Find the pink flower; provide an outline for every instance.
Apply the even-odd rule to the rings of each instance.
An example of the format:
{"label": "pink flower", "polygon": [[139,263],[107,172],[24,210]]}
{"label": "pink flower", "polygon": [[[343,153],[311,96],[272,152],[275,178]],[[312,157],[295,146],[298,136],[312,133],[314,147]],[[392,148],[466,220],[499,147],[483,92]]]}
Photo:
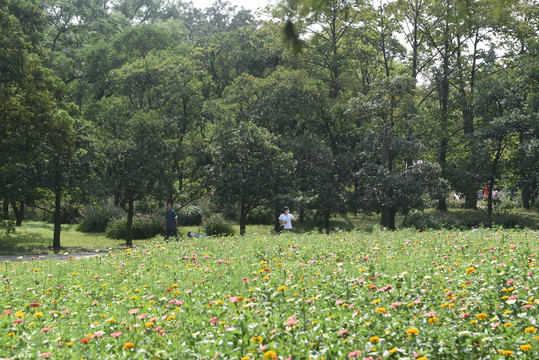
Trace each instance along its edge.
{"label": "pink flower", "polygon": [[468,311],[467,313],[463,313],[461,316],[462,319],[465,319],[470,316],[470,314]]}
{"label": "pink flower", "polygon": [[285,323],[285,326],[293,326],[297,324],[297,320],[296,315],[291,315],[293,316],[289,317]]}
{"label": "pink flower", "polygon": [[10,315],[12,313],[12,309],[9,309],[4,311],[4,315]]}
{"label": "pink flower", "polygon": [[219,264],[223,263],[223,260],[221,259],[216,262]]}
{"label": "pink flower", "polygon": [[350,352],[347,357],[350,359],[354,358],[361,355],[361,351],[360,350],[357,350]]}
{"label": "pink flower", "polygon": [[139,309],[135,309],[137,308],[129,310],[129,313],[132,315],[134,315],[139,312]]}
{"label": "pink flower", "polygon": [[501,323],[499,322],[495,322],[497,323],[491,324],[491,326],[493,329],[498,327]]}
{"label": "pink flower", "polygon": [[516,280],[512,279],[506,282],[507,286],[509,286],[515,282],[515,281]]}
{"label": "pink flower", "polygon": [[412,302],[417,305],[421,303],[421,298],[417,299]]}
{"label": "pink flower", "polygon": [[534,305],[529,304],[531,305],[527,305],[523,306],[523,309],[527,310],[528,309],[532,307]]}
{"label": "pink flower", "polygon": [[337,300],[335,304],[338,305],[340,305],[345,302],[342,300]]}
{"label": "pink flower", "polygon": [[435,311],[431,311],[427,313],[424,315],[428,317],[432,317],[436,316],[437,313]]}
{"label": "pink flower", "polygon": [[240,280],[245,284],[249,281],[249,278],[248,277],[244,277]]}
{"label": "pink flower", "polygon": [[272,334],[275,334],[277,331],[277,329],[273,329],[269,332]]}
{"label": "pink flower", "polygon": [[110,336],[114,338],[117,338],[122,335],[122,332],[114,332],[116,333],[111,333],[111,334]]}
{"label": "pink flower", "polygon": [[235,297],[230,297],[229,300],[231,303],[237,303],[239,300],[237,296]]}
{"label": "pink flower", "polygon": [[400,302],[394,302],[396,303],[392,303],[390,307],[390,309],[394,309],[394,308],[402,305],[402,303]]}
{"label": "pink flower", "polygon": [[137,319],[141,320],[145,319],[148,315],[149,314],[142,314],[138,316],[137,315]]}
{"label": "pink flower", "polygon": [[29,306],[33,308],[37,308],[37,307],[41,306],[41,304],[36,302],[32,302],[34,303],[30,303]]}
{"label": "pink flower", "polygon": [[22,319],[18,319],[14,321],[13,324],[16,325],[23,322],[23,320]]}
{"label": "pink flower", "polygon": [[349,330],[340,330],[338,333],[339,336],[345,335],[345,334],[349,333]]}
{"label": "pink flower", "polygon": [[44,327],[46,328],[42,328],[40,331],[41,333],[45,333],[51,330],[53,328],[49,327]]}
{"label": "pink flower", "polygon": [[388,285],[386,286],[381,288],[380,290],[385,292],[390,290],[394,288],[390,285]]}
{"label": "pink flower", "polygon": [[211,318],[209,319],[210,323],[215,324],[218,322],[218,318],[216,317]]}
{"label": "pink flower", "polygon": [[193,290],[191,289],[187,290],[186,291],[187,295],[188,294],[192,293]]}
{"label": "pink flower", "polygon": [[44,358],[48,358],[52,356],[52,353],[41,353],[40,352],[39,357]]}

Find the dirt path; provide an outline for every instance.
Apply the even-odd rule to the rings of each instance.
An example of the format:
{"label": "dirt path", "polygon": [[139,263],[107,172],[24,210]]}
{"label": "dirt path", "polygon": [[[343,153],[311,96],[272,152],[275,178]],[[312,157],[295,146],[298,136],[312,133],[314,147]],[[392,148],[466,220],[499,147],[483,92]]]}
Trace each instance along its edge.
{"label": "dirt path", "polygon": [[66,255],[62,254],[40,255],[28,255],[16,256],[18,255],[10,256],[0,256],[0,262],[6,262],[4,261],[15,262],[31,261],[46,260],[76,260],[80,259],[93,257],[101,255],[106,254],[106,252],[98,253],[92,252],[94,253],[86,253],[68,254]]}

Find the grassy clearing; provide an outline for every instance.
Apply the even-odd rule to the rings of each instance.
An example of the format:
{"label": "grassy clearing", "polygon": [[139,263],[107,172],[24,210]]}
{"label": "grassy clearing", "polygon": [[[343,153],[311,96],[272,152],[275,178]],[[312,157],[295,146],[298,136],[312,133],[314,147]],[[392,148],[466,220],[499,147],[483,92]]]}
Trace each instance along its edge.
{"label": "grassy clearing", "polygon": [[[25,221],[21,227],[17,227],[15,234],[0,237],[0,255],[9,255],[48,254],[52,253],[53,225],[45,222]],[[83,233],[76,230],[76,225],[62,225],[61,243],[63,247],[62,251],[72,253],[88,252],[99,250],[117,249],[125,244],[123,240],[115,240],[107,238],[104,233]],[[360,214],[347,214],[334,217],[331,222],[332,231],[342,230],[347,231],[357,230],[367,232],[371,232],[377,229],[380,218],[377,214],[368,215]],[[303,222],[294,222],[294,233],[307,233],[321,231],[314,220],[307,220]],[[273,225],[247,225],[247,234],[255,234],[268,235],[273,234]],[[528,218],[531,222],[539,223],[539,213],[522,209],[510,211]],[[185,238],[188,231],[201,232],[197,226],[180,226],[179,233]],[[401,225],[403,216],[398,213],[396,223]],[[133,240],[135,244],[143,243],[149,239],[143,240]],[[464,210],[455,209],[450,211],[461,214]],[[239,225],[234,225],[235,232],[239,234]]]}

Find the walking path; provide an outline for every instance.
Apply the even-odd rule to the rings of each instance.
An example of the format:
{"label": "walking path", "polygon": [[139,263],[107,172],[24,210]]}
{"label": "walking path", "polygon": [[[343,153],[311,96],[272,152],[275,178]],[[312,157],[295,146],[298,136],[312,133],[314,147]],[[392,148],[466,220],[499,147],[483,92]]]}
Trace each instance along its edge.
{"label": "walking path", "polygon": [[75,260],[97,256],[107,253],[105,252],[98,253],[94,252],[92,253],[62,254],[40,255],[28,255],[16,256],[18,255],[10,256],[0,256],[0,264],[6,261],[13,262],[31,261],[42,260]]}

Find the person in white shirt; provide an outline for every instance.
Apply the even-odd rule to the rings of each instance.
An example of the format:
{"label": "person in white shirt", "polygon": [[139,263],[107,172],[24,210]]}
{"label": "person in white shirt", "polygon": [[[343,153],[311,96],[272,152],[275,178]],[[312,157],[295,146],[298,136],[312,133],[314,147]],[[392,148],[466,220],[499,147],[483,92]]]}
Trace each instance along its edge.
{"label": "person in white shirt", "polygon": [[290,214],[289,208],[286,205],[283,209],[283,213],[279,216],[279,223],[283,226],[284,230],[292,230],[292,226],[291,221],[296,221],[299,217],[297,218]]}

